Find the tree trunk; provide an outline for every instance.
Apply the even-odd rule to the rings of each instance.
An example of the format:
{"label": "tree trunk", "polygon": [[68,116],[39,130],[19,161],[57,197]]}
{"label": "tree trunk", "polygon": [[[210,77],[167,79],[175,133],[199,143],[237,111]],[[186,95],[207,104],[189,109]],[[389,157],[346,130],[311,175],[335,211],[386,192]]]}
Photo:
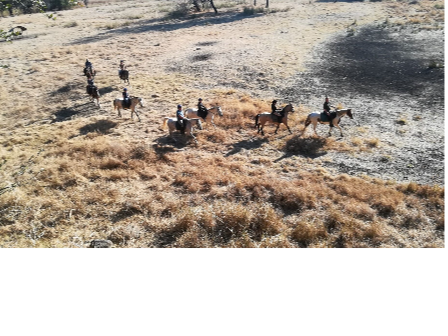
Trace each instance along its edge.
{"label": "tree trunk", "polygon": [[199,5],[199,0],[193,0],[193,5],[198,13],[199,12],[201,11],[200,3]]}
{"label": "tree trunk", "polygon": [[214,4],[213,0],[210,0],[210,3],[212,7],[214,10],[215,14],[218,14],[218,12]]}

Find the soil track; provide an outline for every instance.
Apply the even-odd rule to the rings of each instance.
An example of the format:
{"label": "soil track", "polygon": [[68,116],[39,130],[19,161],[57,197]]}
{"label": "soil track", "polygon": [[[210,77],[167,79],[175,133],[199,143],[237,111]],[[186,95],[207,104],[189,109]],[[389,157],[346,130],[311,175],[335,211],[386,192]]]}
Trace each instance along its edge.
{"label": "soil track", "polygon": [[[444,34],[442,30],[422,31],[416,32],[411,29],[397,31],[396,29],[375,25],[367,25],[354,35],[343,33],[337,34],[316,48],[307,71],[298,74],[293,85],[286,87],[280,91],[282,95],[297,101],[304,101],[313,106],[322,106],[324,96],[329,95],[333,103],[339,102],[353,109],[355,119],[342,121],[347,125],[346,131],[352,136],[372,135],[378,138],[381,144],[373,153],[358,154],[357,156],[341,153],[328,153],[332,160],[325,165],[338,171],[353,174],[364,174],[401,181],[414,181],[430,184],[443,184],[444,180],[444,68],[429,68],[431,64],[443,63]],[[321,126],[318,131],[321,135],[325,127]],[[354,125],[360,126],[361,133]],[[338,134],[337,130],[332,134]]]}

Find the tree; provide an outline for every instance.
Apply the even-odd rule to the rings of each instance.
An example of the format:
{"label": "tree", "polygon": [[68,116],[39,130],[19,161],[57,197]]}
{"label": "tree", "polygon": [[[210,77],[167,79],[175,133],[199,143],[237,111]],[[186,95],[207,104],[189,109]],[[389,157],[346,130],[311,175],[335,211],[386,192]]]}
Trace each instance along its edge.
{"label": "tree", "polygon": [[[217,15],[218,11],[215,5],[213,0],[191,0],[191,2],[194,7],[196,11],[200,12],[207,2],[208,3],[209,3]],[[201,6],[202,3],[202,8]]]}
{"label": "tree", "polygon": [[[64,9],[69,8],[77,4],[77,0],[9,0],[0,0],[0,13],[8,11],[10,15],[14,15],[14,10],[18,10],[23,13],[28,13],[39,12],[44,13],[48,5],[55,6],[59,9]],[[4,40],[9,41],[15,36],[21,35],[23,31],[27,30],[26,27],[20,26],[16,26],[9,30],[5,30],[0,28],[0,40]],[[46,17],[54,19],[56,18],[54,14],[46,14]]]}

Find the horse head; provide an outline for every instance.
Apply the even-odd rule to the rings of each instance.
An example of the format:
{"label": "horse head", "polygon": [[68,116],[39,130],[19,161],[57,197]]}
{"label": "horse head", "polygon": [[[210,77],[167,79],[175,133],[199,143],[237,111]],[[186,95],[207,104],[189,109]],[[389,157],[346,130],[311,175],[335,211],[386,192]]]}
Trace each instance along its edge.
{"label": "horse head", "polygon": [[136,98],[138,99],[138,103],[139,103],[141,107],[144,107],[144,103],[143,98]]}
{"label": "horse head", "polygon": [[348,108],[347,113],[347,115],[351,118],[349,119],[353,119],[352,113],[350,108],[349,110]]}
{"label": "horse head", "polygon": [[290,103],[283,108],[283,112],[285,113],[292,112],[290,113],[294,112],[294,108],[292,104],[293,103]]}
{"label": "horse head", "polygon": [[219,116],[223,116],[223,114],[222,110],[220,106],[215,107],[217,108],[218,114]]}

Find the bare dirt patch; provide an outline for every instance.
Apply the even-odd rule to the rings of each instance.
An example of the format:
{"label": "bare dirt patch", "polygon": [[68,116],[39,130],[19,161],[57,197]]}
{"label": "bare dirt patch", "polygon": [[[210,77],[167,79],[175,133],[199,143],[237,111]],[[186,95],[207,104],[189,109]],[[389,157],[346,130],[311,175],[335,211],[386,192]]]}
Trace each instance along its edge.
{"label": "bare dirt patch", "polygon": [[[352,108],[355,120],[344,120],[345,129],[349,131],[351,136],[377,138],[382,144],[365,153],[359,153],[355,156],[341,153],[329,154],[333,162],[325,164],[341,172],[364,174],[403,181],[412,181],[431,184],[443,184],[444,180],[444,68],[430,68],[431,62],[443,62],[444,35],[442,30],[429,30],[397,29],[376,25],[363,27],[354,35],[338,34],[316,48],[308,70],[298,75],[295,84],[280,91],[285,95],[300,101],[314,101],[317,107],[322,101],[322,97],[330,96],[333,102],[343,102],[344,106]],[[328,128],[321,126],[320,135]],[[361,132],[357,131],[355,126],[362,127]]]}

